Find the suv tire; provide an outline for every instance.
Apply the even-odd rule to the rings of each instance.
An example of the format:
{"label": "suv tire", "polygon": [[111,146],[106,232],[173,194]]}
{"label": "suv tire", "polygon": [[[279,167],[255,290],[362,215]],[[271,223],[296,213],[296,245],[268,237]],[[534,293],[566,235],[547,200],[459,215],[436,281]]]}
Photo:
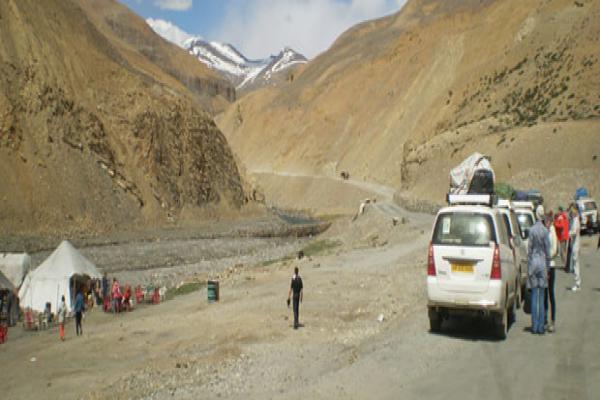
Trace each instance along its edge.
{"label": "suv tire", "polygon": [[429,309],[429,311],[430,331],[433,333],[438,333],[441,331],[442,319],[441,314],[433,309]]}
{"label": "suv tire", "polygon": [[501,340],[505,340],[507,336],[508,328],[508,310],[505,310],[503,313],[496,314],[494,322],[495,322],[494,328],[496,337]]}
{"label": "suv tire", "polygon": [[507,328],[513,325],[516,321],[516,305],[518,304],[517,299],[517,295],[515,292],[515,298],[509,307],[507,311],[508,316],[507,314],[508,319],[507,320],[508,323]]}
{"label": "suv tire", "polygon": [[515,286],[515,299],[514,301],[516,309],[520,309],[521,307],[521,303],[523,298],[522,295],[522,287],[520,284],[520,279],[518,276]]}

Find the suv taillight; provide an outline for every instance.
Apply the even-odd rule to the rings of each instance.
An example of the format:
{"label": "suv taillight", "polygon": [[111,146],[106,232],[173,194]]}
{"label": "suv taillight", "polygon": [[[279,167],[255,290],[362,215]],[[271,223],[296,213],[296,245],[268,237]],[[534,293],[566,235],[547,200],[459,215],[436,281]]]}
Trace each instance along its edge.
{"label": "suv taillight", "polygon": [[492,266],[491,272],[490,279],[501,279],[501,264],[498,244],[496,244],[494,248],[494,250]]}
{"label": "suv taillight", "polygon": [[433,249],[433,245],[430,243],[428,254],[428,276],[436,276],[436,271],[434,257]]}

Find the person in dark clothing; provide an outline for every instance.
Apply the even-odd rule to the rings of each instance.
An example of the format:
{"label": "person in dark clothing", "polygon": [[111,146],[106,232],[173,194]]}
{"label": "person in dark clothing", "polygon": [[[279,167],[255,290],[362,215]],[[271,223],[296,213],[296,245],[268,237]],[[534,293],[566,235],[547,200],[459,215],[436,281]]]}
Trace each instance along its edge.
{"label": "person in dark clothing", "polygon": [[297,267],[294,268],[294,274],[292,278],[287,300],[288,308],[290,303],[290,298],[293,292],[293,301],[294,323],[294,329],[297,329],[299,326],[299,303],[302,302],[303,294],[303,285],[302,280],[298,273],[299,272]]}
{"label": "person in dark clothing", "polygon": [[103,311],[108,312],[109,308],[110,308],[109,289],[109,282],[106,273],[104,273],[102,278],[101,285],[102,296],[103,306]]}
{"label": "person in dark clothing", "polygon": [[82,324],[82,319],[85,308],[84,298],[80,288],[75,299],[74,309],[75,313],[76,325],[76,335],[83,335]]}
{"label": "person in dark clothing", "polygon": [[9,291],[7,297],[7,304],[6,308],[7,324],[9,326],[13,326],[13,306],[14,308],[13,301],[13,295],[12,291]]}

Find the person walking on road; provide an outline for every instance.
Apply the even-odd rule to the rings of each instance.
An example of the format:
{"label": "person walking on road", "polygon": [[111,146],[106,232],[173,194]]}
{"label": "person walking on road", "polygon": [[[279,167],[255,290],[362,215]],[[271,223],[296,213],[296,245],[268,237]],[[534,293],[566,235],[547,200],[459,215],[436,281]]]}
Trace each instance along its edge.
{"label": "person walking on road", "polygon": [[[546,226],[549,232],[550,246],[550,257],[551,257],[548,270],[548,284],[545,293],[545,297],[544,304],[546,312],[545,315],[546,328],[548,332],[553,333],[555,330],[556,306],[555,293],[555,269],[557,266],[559,255],[559,248],[558,239],[555,228],[553,215],[552,211],[549,211],[546,216]],[[551,317],[551,322],[548,324],[548,316],[549,312]]]}
{"label": "person walking on road", "polygon": [[531,329],[533,334],[544,334],[544,320],[545,316],[544,301],[545,288],[547,287],[547,269],[550,259],[550,242],[548,230],[544,224],[545,215],[543,206],[539,205],[536,210],[537,222],[529,229],[528,256],[528,273],[527,286],[531,291],[531,307],[532,325]]}
{"label": "person walking on road", "polygon": [[570,228],[569,234],[572,242],[571,259],[571,268],[574,273],[574,277],[575,283],[571,288],[572,291],[576,291],[580,289],[581,285],[580,263],[579,259],[580,241],[580,224],[578,211],[576,206],[572,206],[570,210],[572,221]]}
{"label": "person walking on road", "polygon": [[290,298],[293,293],[293,301],[294,323],[294,329],[298,329],[299,325],[299,305],[303,298],[303,285],[301,277],[299,276],[299,272],[298,267],[295,267],[294,274],[292,278],[287,300],[288,308],[290,303]]}
{"label": "person walking on road", "polygon": [[76,324],[76,335],[78,336],[83,334],[82,325],[83,312],[85,311],[84,297],[82,293],[81,289],[79,289],[76,296],[75,301],[74,308]]}
{"label": "person walking on road", "polygon": [[61,298],[61,302],[57,311],[58,320],[59,326],[59,333],[61,341],[65,341],[65,331],[64,327],[66,320],[67,313],[67,309],[64,294]]}

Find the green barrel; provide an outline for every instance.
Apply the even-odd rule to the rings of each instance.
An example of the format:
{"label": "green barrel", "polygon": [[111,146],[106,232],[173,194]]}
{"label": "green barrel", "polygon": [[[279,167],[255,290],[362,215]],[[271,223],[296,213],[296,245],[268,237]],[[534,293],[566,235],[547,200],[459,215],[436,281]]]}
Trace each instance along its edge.
{"label": "green barrel", "polygon": [[207,283],[207,290],[208,302],[211,303],[215,302],[219,300],[219,282],[210,280]]}

